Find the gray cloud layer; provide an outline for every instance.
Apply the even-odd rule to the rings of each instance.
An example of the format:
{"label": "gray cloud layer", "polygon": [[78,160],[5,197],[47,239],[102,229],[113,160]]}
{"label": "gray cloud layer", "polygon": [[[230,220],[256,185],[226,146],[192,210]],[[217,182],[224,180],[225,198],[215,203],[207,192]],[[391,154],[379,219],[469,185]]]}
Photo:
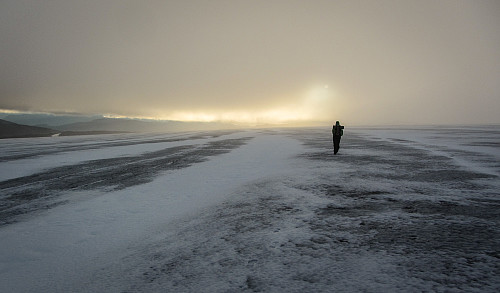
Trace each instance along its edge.
{"label": "gray cloud layer", "polygon": [[311,115],[318,119],[342,119],[354,123],[499,123],[500,97],[500,1],[237,1],[118,1],[15,0],[0,2],[0,108],[39,111],[67,111],[87,113],[108,113],[137,116],[166,116],[177,111],[206,113],[231,111],[251,113],[283,107],[299,111],[308,90],[327,83],[335,95],[317,105],[318,111]]}

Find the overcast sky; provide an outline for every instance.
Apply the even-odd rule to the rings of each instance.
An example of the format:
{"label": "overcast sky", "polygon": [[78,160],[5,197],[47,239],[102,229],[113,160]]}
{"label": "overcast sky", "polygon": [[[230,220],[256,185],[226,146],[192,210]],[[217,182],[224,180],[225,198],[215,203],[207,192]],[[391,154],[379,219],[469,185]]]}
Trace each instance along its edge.
{"label": "overcast sky", "polygon": [[175,119],[204,120],[222,119],[256,122],[279,122],[290,119],[332,121],[339,120],[349,124],[383,124],[500,123],[500,1],[458,1],[454,0],[382,1],[292,1],[240,1],[236,0],[176,1],[87,0],[83,1],[53,0],[1,0],[0,8],[0,109],[43,112],[67,112]]}

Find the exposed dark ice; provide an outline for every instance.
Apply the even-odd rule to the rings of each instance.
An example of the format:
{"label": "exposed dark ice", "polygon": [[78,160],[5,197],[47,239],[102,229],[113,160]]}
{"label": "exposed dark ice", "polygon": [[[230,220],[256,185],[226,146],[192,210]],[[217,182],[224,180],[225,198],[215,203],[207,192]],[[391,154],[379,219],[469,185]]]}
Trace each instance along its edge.
{"label": "exposed dark ice", "polygon": [[[499,180],[500,162],[487,154],[440,146],[429,149],[414,146],[411,141],[400,139],[379,139],[346,131],[339,154],[334,157],[327,129],[290,129],[281,131],[267,131],[266,134],[286,135],[303,143],[305,151],[294,158],[301,171],[277,178],[263,179],[243,187],[222,204],[211,208],[202,214],[180,219],[154,241],[134,248],[119,261],[95,272],[92,284],[84,289],[104,289],[115,292],[412,292],[500,292],[500,205]],[[0,220],[5,226],[37,212],[50,212],[51,205],[64,204],[63,191],[75,189],[91,189],[114,190],[149,182],[166,170],[184,168],[244,146],[252,137],[238,139],[223,139],[201,145],[187,145],[134,156],[94,161],[59,167],[28,176],[1,182]],[[436,138],[448,137],[466,146],[499,147],[500,132],[492,130],[486,134],[494,140],[480,140],[485,131],[466,130],[479,139],[462,139],[463,133],[452,130],[432,130]],[[456,157],[489,168],[490,172],[457,164]]]}
{"label": "exposed dark ice", "polygon": [[[200,145],[188,145],[168,148],[135,156],[129,156],[106,159],[94,160],[71,165],[53,168],[34,174],[0,182],[0,189],[2,193],[0,203],[0,225],[11,223],[15,221],[17,216],[49,208],[65,203],[65,199],[59,197],[64,191],[73,190],[99,189],[110,190],[117,190],[150,182],[163,171],[184,168],[206,160],[210,157],[229,152],[245,143],[249,138],[219,140]],[[126,141],[121,143],[113,143],[113,146],[126,145]],[[155,142],[166,142],[164,139]],[[63,148],[60,152],[69,150]],[[33,152],[28,157],[35,156]],[[140,140],[141,144],[146,142]]]}

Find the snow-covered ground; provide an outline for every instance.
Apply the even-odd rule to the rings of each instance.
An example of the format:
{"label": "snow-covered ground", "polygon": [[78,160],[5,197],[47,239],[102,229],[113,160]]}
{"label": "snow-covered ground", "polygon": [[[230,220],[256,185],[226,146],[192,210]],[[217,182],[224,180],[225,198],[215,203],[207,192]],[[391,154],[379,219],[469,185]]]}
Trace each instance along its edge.
{"label": "snow-covered ground", "polygon": [[333,156],[330,129],[324,128],[192,133],[155,135],[118,135],[1,140],[0,150],[0,292],[322,292],[415,292],[428,291],[499,292],[500,285],[500,131],[492,127],[428,128],[414,129],[346,129],[339,154]]}

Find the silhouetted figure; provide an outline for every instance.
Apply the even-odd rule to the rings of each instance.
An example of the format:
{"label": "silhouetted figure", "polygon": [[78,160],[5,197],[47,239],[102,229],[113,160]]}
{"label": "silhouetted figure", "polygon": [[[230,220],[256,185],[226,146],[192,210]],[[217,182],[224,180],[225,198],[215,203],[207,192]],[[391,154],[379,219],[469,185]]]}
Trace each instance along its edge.
{"label": "silhouetted figure", "polygon": [[343,134],[343,132],[344,126],[340,125],[339,121],[336,121],[336,123],[333,127],[332,129],[333,139],[334,150],[334,154],[338,154],[337,153],[339,149],[341,137]]}

